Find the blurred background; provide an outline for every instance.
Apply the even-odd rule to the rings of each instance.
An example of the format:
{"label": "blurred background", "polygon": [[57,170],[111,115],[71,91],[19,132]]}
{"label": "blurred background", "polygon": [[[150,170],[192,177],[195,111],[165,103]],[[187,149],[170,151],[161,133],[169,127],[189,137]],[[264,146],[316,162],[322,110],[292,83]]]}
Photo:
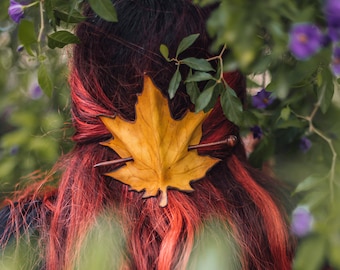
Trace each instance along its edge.
{"label": "blurred background", "polygon": [[[51,75],[54,90],[50,97],[43,92],[38,82],[37,75],[39,64],[39,60],[26,52],[18,38],[18,25],[9,18],[8,13],[9,1],[1,1],[0,6],[0,127],[0,199],[4,199],[19,183],[24,183],[27,176],[40,170],[44,171],[50,169],[60,155],[71,147],[70,138],[72,132],[70,128],[69,99],[69,92],[67,82],[67,51],[47,50],[48,63],[47,67]],[[33,10],[32,16],[38,15],[38,10]]]}
{"label": "blurred background", "polygon": [[[217,54],[222,45],[226,43],[231,52],[224,60],[225,71],[238,68],[248,76],[249,95],[246,109],[239,118],[235,119],[241,127],[242,134],[249,149],[249,161],[256,167],[267,170],[286,185],[291,204],[287,205],[293,233],[298,237],[299,244],[293,269],[340,269],[340,188],[338,154],[340,150],[340,116],[339,73],[340,55],[337,51],[340,38],[340,18],[329,11],[329,5],[336,14],[340,14],[340,1],[306,0],[301,1],[285,0],[270,0],[259,3],[247,0],[207,0],[193,1],[203,5],[215,2],[221,3],[207,23],[207,29],[215,41],[211,52]],[[50,169],[61,154],[68,152],[72,147],[71,137],[73,132],[71,128],[69,91],[67,81],[68,68],[67,63],[69,57],[71,40],[58,46],[49,44],[47,35],[61,29],[72,32],[74,25],[80,17],[76,8],[82,1],[48,0],[40,10],[39,3],[25,10],[21,22],[16,22],[7,14],[11,1],[3,0],[0,4],[0,201],[22,186],[29,183],[33,176]],[[17,1],[21,5],[27,5],[35,1]],[[73,19],[72,23],[64,22],[65,17]]]}

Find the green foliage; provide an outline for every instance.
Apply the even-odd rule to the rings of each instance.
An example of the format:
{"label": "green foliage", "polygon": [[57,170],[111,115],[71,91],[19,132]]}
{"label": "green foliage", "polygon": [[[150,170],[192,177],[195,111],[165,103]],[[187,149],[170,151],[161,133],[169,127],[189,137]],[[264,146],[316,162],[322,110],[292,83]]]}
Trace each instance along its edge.
{"label": "green foliage", "polygon": [[196,112],[198,112],[206,109],[210,103],[211,100],[213,99],[215,90],[216,88],[216,84],[212,85],[213,86],[208,87],[201,92],[195,102],[196,107],[195,105]]}
{"label": "green foliage", "polygon": [[[323,264],[323,258],[325,254],[326,248],[326,244],[325,240],[320,237],[310,237],[306,239],[305,239],[303,243],[301,244],[296,256],[296,258],[294,264],[294,269],[297,270],[305,270],[303,269],[317,270],[321,269]],[[307,256],[310,259],[306,260]]]}
{"label": "green foliage", "polygon": [[186,65],[195,70],[202,71],[212,71],[214,70],[208,61],[204,59],[200,59],[194,58],[189,57],[181,60],[181,63]]}
{"label": "green foliage", "polygon": [[118,21],[116,11],[110,0],[90,0],[88,1],[91,7],[99,16],[107,21],[116,22]]}
{"label": "green foliage", "polygon": [[236,94],[233,89],[229,88],[231,87],[226,87],[226,88],[221,94],[221,102],[223,111],[230,121],[237,123],[241,123],[242,121],[242,116],[243,108],[241,102],[236,95]]}
{"label": "green foliage", "polygon": [[[335,217],[340,217],[339,184],[339,169],[338,154],[340,147],[338,136],[340,132],[339,125],[337,120],[340,112],[339,105],[339,85],[330,68],[331,62],[331,45],[325,46],[314,55],[303,61],[296,60],[288,49],[289,31],[296,22],[309,22],[317,24],[323,31],[327,32],[326,20],[323,10],[324,1],[305,1],[301,2],[273,0],[255,4],[251,1],[220,0],[222,1],[195,1],[203,5],[217,2],[221,3],[209,19],[207,28],[214,41],[212,49],[218,56],[207,59],[195,59],[193,65],[190,58],[189,63],[178,54],[171,61],[178,65],[187,64],[191,69],[187,78],[183,78],[188,93],[197,110],[207,110],[213,106],[219,95],[223,111],[229,120],[241,126],[243,134],[249,134],[249,128],[255,125],[260,126],[263,132],[261,140],[255,140],[256,146],[250,154],[249,159],[252,164],[259,168],[271,161],[276,161],[272,168],[277,176],[291,186],[293,205],[299,204],[308,206],[314,218],[313,232],[300,240],[293,269],[320,269],[327,262],[334,268],[340,268],[339,248],[340,244],[340,219]],[[224,71],[231,71],[237,69],[248,75],[248,87],[263,88],[272,93],[275,102],[262,110],[251,106],[251,94],[245,111],[234,92],[223,80],[220,71],[222,66]],[[300,145],[303,137],[311,141],[311,149],[302,149]],[[209,61],[219,61],[217,72],[205,66]],[[263,77],[259,82],[252,81],[251,78],[259,74]],[[205,87],[201,92],[196,85],[205,81]],[[218,50],[226,44],[230,54]]]}
{"label": "green foliage", "polygon": [[162,44],[160,46],[160,51],[163,57],[168,61],[170,61],[169,56],[169,51],[166,45]]}
{"label": "green foliage", "polygon": [[41,64],[38,69],[38,73],[37,75],[39,84],[42,89],[48,97],[51,97],[53,89],[53,83],[48,73],[44,64]]}
{"label": "green foliage", "polygon": [[179,86],[181,79],[181,74],[179,70],[179,66],[178,66],[175,73],[174,74],[170,81],[169,88],[168,90],[170,98],[172,98],[174,97],[177,90]]}
{"label": "green foliage", "polygon": [[79,43],[79,38],[67,31],[61,30],[48,35],[48,47],[52,49],[57,48],[62,48],[67,45],[70,44],[75,43]]}
{"label": "green foliage", "polygon": [[[165,44],[160,44],[160,54],[169,62],[177,66],[169,85],[169,97],[173,98],[180,84],[184,83],[196,111],[208,110],[220,101],[224,113],[228,119],[239,125],[244,136],[251,134],[249,129],[257,124],[262,130],[262,137],[253,141],[254,148],[249,155],[250,163],[259,168],[271,163],[271,169],[292,191],[291,204],[308,206],[314,219],[313,228],[309,234],[300,238],[293,269],[320,269],[327,262],[334,269],[340,269],[340,198],[339,181],[340,169],[338,155],[340,148],[340,124],[338,120],[340,111],[339,79],[331,72],[332,44],[322,47],[317,53],[302,61],[295,59],[288,49],[289,31],[296,22],[310,22],[318,25],[326,34],[327,26],[322,0],[306,0],[302,1],[284,0],[253,1],[249,0],[197,0],[193,2],[203,5],[218,3],[207,23],[207,29],[214,42],[211,49],[214,56],[209,59],[184,58],[182,53],[194,44],[199,35],[194,34],[184,38],[178,47],[173,59],[169,59],[169,50]],[[0,118],[0,177],[1,189],[4,197],[22,177],[35,170],[51,168],[60,154],[67,151],[70,146],[67,140],[72,131],[64,127],[64,123],[69,122],[68,91],[66,83],[67,67],[61,48],[80,41],[71,31],[77,23],[86,19],[80,13],[83,0],[45,0],[25,10],[25,18],[17,26],[8,18],[7,9],[10,1],[0,1]],[[249,92],[247,106],[242,106],[234,91],[223,79],[223,71],[241,70],[247,77]],[[110,0],[90,0],[89,4],[100,17],[113,22],[117,21],[117,15]],[[252,95],[261,88],[265,88],[275,100],[263,110],[252,105]],[[300,151],[301,138],[308,138],[312,144],[308,151]],[[38,82],[45,93],[37,98],[31,91]],[[189,70],[186,77],[181,73],[183,65]],[[25,47],[23,52],[16,51],[19,46]]]}
{"label": "green foliage", "polygon": [[235,270],[242,269],[240,262],[238,258],[238,254],[239,250],[232,235],[226,230],[226,226],[220,222],[215,220],[210,220],[204,224],[201,229],[197,235],[193,250],[190,257],[189,264],[187,269],[190,270],[221,269],[231,269]]}
{"label": "green foliage", "polygon": [[[0,10],[1,26],[8,26],[0,29],[0,93],[2,97],[0,101],[0,117],[1,121],[0,130],[0,199],[9,196],[11,191],[20,183],[24,184],[31,179],[26,177],[37,170],[45,171],[51,169],[62,152],[66,152],[70,148],[69,137],[72,133],[71,129],[66,130],[64,124],[70,121],[68,105],[69,101],[66,74],[66,62],[56,50],[49,50],[40,43],[41,53],[39,53],[37,22],[39,17],[35,17],[38,13],[39,5],[28,9],[26,19],[22,20],[17,29],[7,16],[8,1],[1,1]],[[17,50],[21,45],[25,45],[25,51]],[[38,85],[39,83],[44,92],[39,91]],[[47,24],[45,29],[50,29]]]}
{"label": "green foliage", "polygon": [[192,34],[194,35],[189,35],[189,36],[184,38],[180,43],[176,52],[176,58],[178,58],[179,54],[186,50],[187,49],[196,41],[199,36],[199,34]]}
{"label": "green foliage", "polygon": [[126,241],[124,237],[124,231],[119,220],[113,213],[109,212],[100,216],[96,224],[86,236],[85,242],[82,246],[80,257],[74,269],[84,270],[101,269],[121,269],[123,264],[128,260]]}
{"label": "green foliage", "polygon": [[18,30],[18,37],[21,43],[29,54],[29,55],[33,56],[34,54],[31,47],[33,44],[37,43],[37,39],[35,31],[33,22],[25,20],[22,20],[20,23]]}

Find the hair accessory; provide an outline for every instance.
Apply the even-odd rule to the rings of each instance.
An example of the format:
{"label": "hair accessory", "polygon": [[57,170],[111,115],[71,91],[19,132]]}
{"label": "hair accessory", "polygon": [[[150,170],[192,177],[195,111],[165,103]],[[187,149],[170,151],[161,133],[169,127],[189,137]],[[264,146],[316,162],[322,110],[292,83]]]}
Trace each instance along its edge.
{"label": "hair accessory", "polygon": [[[214,142],[202,144],[193,145],[189,145],[188,148],[189,151],[195,149],[197,149],[215,146],[226,144],[230,147],[234,147],[236,144],[238,140],[237,136],[233,135],[229,135],[225,140]],[[133,158],[131,157],[127,157],[129,158],[114,159],[116,160],[107,161],[98,163],[94,165],[94,167],[98,167],[112,165],[133,161]]]}
{"label": "hair accessory", "polygon": [[237,136],[233,135],[229,135],[225,140],[223,140],[215,142],[208,143],[195,145],[190,145],[188,148],[188,150],[203,148],[215,146],[226,144],[230,147],[234,147],[236,144],[238,140]]}
{"label": "hair accessory", "polygon": [[[199,144],[202,134],[202,124],[209,113],[200,112],[196,113],[188,111],[181,120],[174,120],[171,116],[167,100],[155,86],[149,77],[145,75],[143,92],[138,97],[138,101],[136,105],[136,120],[132,122],[118,117],[99,116],[101,120],[114,137],[110,140],[101,144],[114,150],[122,158],[117,160],[104,162],[95,165],[95,167],[126,162],[126,165],[105,174],[128,185],[131,189],[139,192],[144,191],[144,198],[155,196],[160,192],[160,206],[165,207],[167,203],[167,188],[174,188],[183,191],[192,191],[191,181],[203,178],[208,170],[220,160],[209,156],[200,156],[195,148],[200,148]],[[230,143],[228,139],[222,143]]]}

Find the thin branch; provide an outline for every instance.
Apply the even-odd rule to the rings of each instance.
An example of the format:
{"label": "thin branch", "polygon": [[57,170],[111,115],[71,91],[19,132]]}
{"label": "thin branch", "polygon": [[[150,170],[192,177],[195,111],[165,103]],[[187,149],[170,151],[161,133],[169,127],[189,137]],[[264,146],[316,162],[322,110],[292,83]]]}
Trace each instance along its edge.
{"label": "thin branch", "polygon": [[221,51],[219,55],[211,57],[211,58],[206,59],[206,61],[212,61],[217,59],[221,59],[227,47],[225,43],[224,46],[223,46]]}
{"label": "thin branch", "polygon": [[44,29],[44,22],[43,5],[43,0],[42,0],[39,2],[40,16],[40,26],[37,42],[38,42],[39,50],[39,55],[41,52],[41,44],[40,44],[42,37]]}
{"label": "thin branch", "polygon": [[337,154],[337,153],[333,144],[333,140],[328,137],[321,131],[314,126],[313,121],[316,114],[320,108],[323,99],[325,94],[326,88],[327,87],[324,87],[319,97],[317,102],[314,106],[313,110],[309,116],[304,116],[293,113],[298,117],[307,121],[309,125],[309,130],[311,133],[315,133],[317,135],[327,143],[332,153],[332,160],[331,167],[328,174],[329,176],[329,180],[330,196],[332,203],[334,200],[334,191],[335,173]]}

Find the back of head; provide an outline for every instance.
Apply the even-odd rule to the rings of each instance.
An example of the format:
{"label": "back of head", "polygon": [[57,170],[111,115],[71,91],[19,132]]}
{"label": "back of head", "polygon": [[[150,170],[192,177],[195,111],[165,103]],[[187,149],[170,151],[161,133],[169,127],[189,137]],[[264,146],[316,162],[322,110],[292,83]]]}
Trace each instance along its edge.
{"label": "back of head", "polygon": [[[206,31],[206,21],[213,7],[201,8],[186,0],[164,1],[140,1],[127,0],[123,1],[113,1],[118,14],[118,23],[113,23],[105,21],[95,14],[89,7],[85,8],[86,22],[80,24],[77,30],[77,34],[81,42],[75,46],[73,54],[73,72],[70,80],[76,91],[73,95],[73,111],[77,133],[73,138],[77,141],[92,141],[94,136],[101,141],[100,135],[104,135],[105,131],[99,129],[100,122],[96,115],[103,114],[118,114],[128,120],[134,119],[135,115],[136,94],[142,91],[144,76],[148,75],[162,92],[167,95],[170,80],[177,67],[174,62],[167,62],[160,52],[160,45],[165,44],[169,48],[170,58],[175,56],[178,45],[182,39],[192,34],[200,34],[196,42],[180,55],[182,59],[186,57],[210,58],[209,52],[211,41]],[[181,117],[185,111],[193,106],[182,81],[175,97],[169,101],[173,117],[177,119]],[[242,96],[245,91],[243,77],[235,72],[229,79],[233,88]],[[83,122],[93,124],[94,135],[88,132],[88,126],[82,127]],[[184,78],[188,70],[183,64],[180,69]],[[90,113],[84,114],[85,108],[94,110]],[[81,93],[78,84],[87,92]],[[94,105],[89,107],[89,103]]]}
{"label": "back of head", "polygon": [[[286,222],[270,191],[274,185],[269,178],[251,168],[245,163],[243,146],[240,139],[234,148],[211,148],[199,153],[221,159],[202,179],[192,184],[195,192],[187,193],[176,190],[169,190],[168,205],[163,208],[159,207],[157,197],[144,199],[139,192],[130,191],[127,186],[105,175],[108,170],[117,167],[94,168],[95,163],[119,158],[117,153],[100,144],[112,136],[98,116],[103,115],[118,116],[127,121],[134,121],[137,94],[142,93],[144,78],[147,74],[166,97],[171,78],[177,67],[173,62],[166,61],[160,52],[160,44],[166,44],[169,49],[170,57],[174,57],[179,43],[190,34],[200,34],[194,44],[183,53],[181,57],[209,58],[211,41],[206,31],[206,21],[212,10],[212,6],[204,8],[194,5],[191,0],[112,0],[118,15],[118,23],[107,22],[95,14],[87,4],[84,9],[86,20],[78,25],[76,33],[81,42],[74,47],[69,81],[71,89],[73,123],[75,128],[74,140],[76,145],[73,151],[61,160],[64,170],[57,192],[57,197],[53,203],[51,218],[41,235],[45,236],[47,268],[56,269],[56,264],[66,268],[72,264],[88,230],[102,211],[112,207],[121,219],[125,234],[127,259],[125,263],[128,269],[184,269],[187,265],[200,229],[208,219],[215,218],[222,223],[227,235],[232,234],[238,247],[237,257],[244,269],[289,269],[289,261]],[[231,134],[239,138],[238,127],[226,119],[218,103],[203,124],[201,143],[216,142]],[[168,100],[172,118],[179,119],[193,106],[182,81],[174,98]],[[224,77],[241,98],[245,92],[244,78],[236,71]],[[180,73],[187,74],[189,69],[181,67]]]}

